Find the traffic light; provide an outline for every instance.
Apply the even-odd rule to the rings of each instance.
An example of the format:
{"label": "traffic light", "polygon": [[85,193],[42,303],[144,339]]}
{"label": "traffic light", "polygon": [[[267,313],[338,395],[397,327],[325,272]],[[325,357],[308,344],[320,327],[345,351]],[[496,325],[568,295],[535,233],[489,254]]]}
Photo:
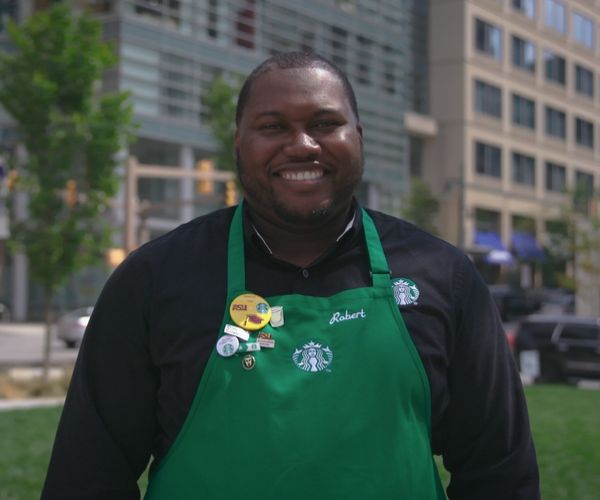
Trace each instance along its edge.
{"label": "traffic light", "polygon": [[[202,194],[206,195],[214,193],[214,181],[207,179],[203,179],[198,181],[197,180],[196,189],[197,194]],[[198,172],[208,173],[212,173],[214,170],[214,162],[209,159],[202,159],[196,163],[196,168]]]}
{"label": "traffic light", "polygon": [[237,204],[237,190],[236,183],[233,179],[225,182],[225,202],[226,206],[232,206]]}
{"label": "traffic light", "polygon": [[73,179],[69,179],[66,184],[66,196],[65,200],[67,205],[71,208],[75,207],[78,201],[77,185],[77,181]]}

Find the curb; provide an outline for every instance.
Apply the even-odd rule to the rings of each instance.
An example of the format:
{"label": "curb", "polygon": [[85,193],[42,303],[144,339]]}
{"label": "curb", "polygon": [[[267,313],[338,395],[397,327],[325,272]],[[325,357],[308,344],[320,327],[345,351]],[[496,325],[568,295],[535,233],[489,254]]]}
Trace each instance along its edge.
{"label": "curb", "polygon": [[56,397],[54,398],[34,398],[22,399],[6,400],[0,399],[0,412],[5,411],[28,409],[59,406],[64,404],[65,397]]}

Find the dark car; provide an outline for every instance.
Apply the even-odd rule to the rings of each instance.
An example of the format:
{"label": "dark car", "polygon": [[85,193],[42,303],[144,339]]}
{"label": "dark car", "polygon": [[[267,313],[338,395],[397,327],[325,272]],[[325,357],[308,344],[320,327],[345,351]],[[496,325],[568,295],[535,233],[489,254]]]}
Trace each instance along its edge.
{"label": "dark car", "polygon": [[510,285],[500,284],[495,285],[489,285],[490,292],[497,306],[503,321],[508,321],[515,318],[529,315],[539,310],[541,303],[537,298],[528,294],[524,289]]}
{"label": "dark car", "polygon": [[522,374],[538,382],[563,382],[575,379],[600,379],[600,317],[564,315],[553,316],[531,315],[518,323],[513,333],[513,341],[515,357]]}

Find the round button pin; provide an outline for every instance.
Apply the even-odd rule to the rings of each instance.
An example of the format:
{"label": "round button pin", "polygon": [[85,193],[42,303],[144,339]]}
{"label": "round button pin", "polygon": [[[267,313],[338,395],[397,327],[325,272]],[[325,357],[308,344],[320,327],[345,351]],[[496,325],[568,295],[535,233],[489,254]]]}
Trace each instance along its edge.
{"label": "round button pin", "polygon": [[223,357],[231,357],[236,353],[239,348],[239,340],[237,337],[230,335],[222,335],[217,342],[216,349],[219,355]]}
{"label": "round button pin", "polygon": [[242,365],[245,370],[251,370],[254,368],[256,361],[254,356],[250,354],[246,354],[242,359]]}
{"label": "round button pin", "polygon": [[240,295],[233,300],[229,309],[230,315],[234,323],[247,330],[255,331],[264,327],[271,320],[271,308],[265,299],[257,295],[248,293]]}

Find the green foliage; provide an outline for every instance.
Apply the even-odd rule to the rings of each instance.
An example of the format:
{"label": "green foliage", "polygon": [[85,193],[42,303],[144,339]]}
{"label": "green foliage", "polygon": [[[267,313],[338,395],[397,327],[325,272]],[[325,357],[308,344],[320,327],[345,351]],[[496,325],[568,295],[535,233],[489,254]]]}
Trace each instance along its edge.
{"label": "green foliage", "polygon": [[412,177],[408,197],[402,211],[402,216],[409,221],[421,228],[433,234],[439,234],[435,224],[435,219],[439,209],[439,202],[432,192],[430,187],[424,180]]}
{"label": "green foliage", "polygon": [[206,110],[206,115],[205,120],[210,129],[217,144],[217,150],[215,158],[216,168],[220,170],[236,171],[236,166],[233,154],[235,131],[235,114],[237,99],[240,87],[240,83],[232,84],[220,76],[213,79],[208,92],[202,97],[202,103]]}
{"label": "green foliage", "polygon": [[[67,5],[58,4],[29,18],[21,26],[9,22],[8,33],[15,48],[13,52],[0,54],[0,102],[15,120],[21,142],[27,153],[25,163],[20,166],[19,189],[28,191],[28,219],[16,222],[12,229],[13,243],[27,253],[31,278],[40,283],[48,293],[55,291],[72,273],[100,258],[109,243],[110,229],[103,215],[118,186],[116,154],[132,131],[131,121],[132,110],[126,93],[100,94],[98,89],[104,70],[117,63],[110,46],[101,41],[101,24],[85,15],[74,16]],[[65,193],[68,180],[76,181],[76,203],[70,203]]]}

